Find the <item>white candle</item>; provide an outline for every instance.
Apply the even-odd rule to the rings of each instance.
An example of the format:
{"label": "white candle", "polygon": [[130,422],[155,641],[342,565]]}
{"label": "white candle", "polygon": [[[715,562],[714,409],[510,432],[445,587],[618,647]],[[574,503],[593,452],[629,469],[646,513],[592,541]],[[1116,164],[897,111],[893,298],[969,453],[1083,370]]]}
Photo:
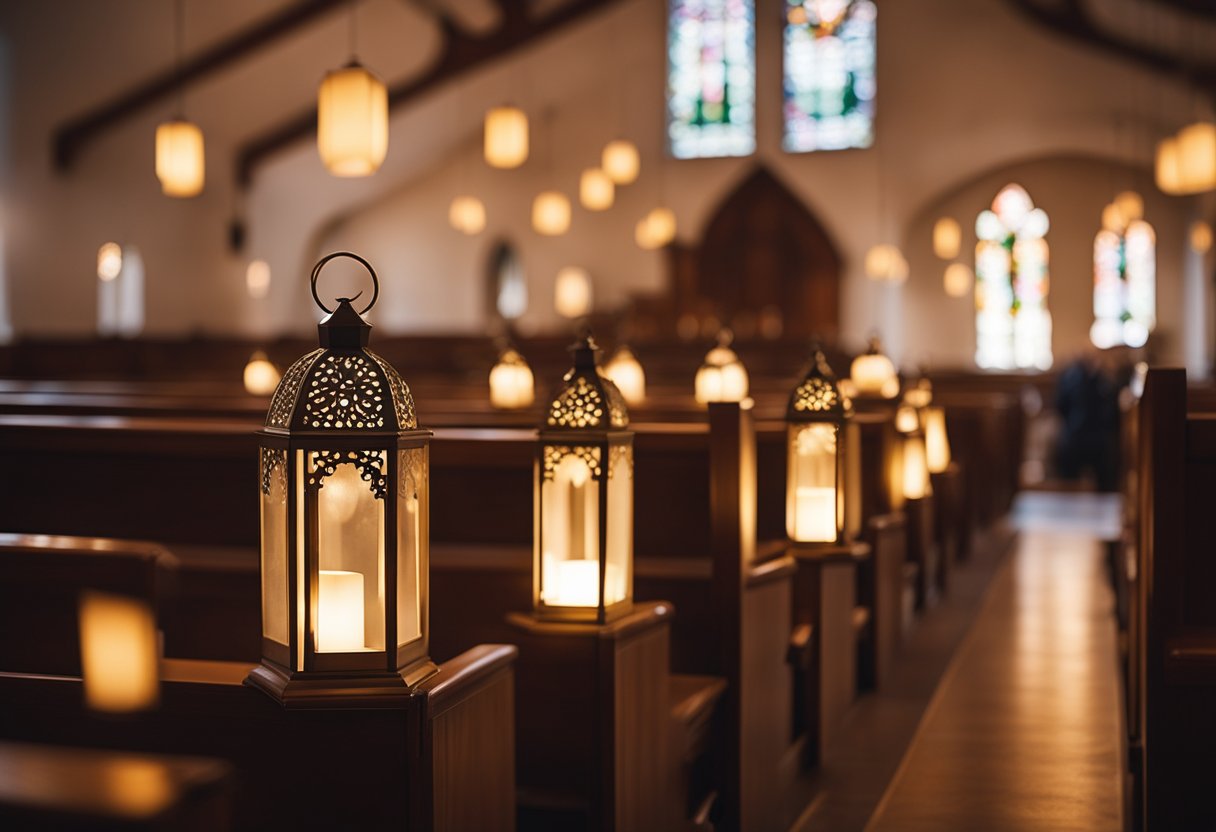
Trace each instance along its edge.
{"label": "white candle", "polygon": [[[547,554],[544,565],[545,573],[543,595],[544,603],[549,606],[584,607],[596,607],[599,602],[599,562],[591,559],[559,560]],[[607,585],[610,590],[607,594],[607,602],[611,603],[614,597],[620,590],[620,570],[613,564],[606,564],[605,574]]]}
{"label": "white candle", "polygon": [[364,615],[364,576],[361,572],[330,570],[319,570],[317,629],[316,636],[318,652],[352,652],[365,650]]}
{"label": "white candle", "polygon": [[835,541],[837,534],[836,509],[836,495],[834,487],[797,487],[795,495],[795,539],[804,542],[826,542]]}

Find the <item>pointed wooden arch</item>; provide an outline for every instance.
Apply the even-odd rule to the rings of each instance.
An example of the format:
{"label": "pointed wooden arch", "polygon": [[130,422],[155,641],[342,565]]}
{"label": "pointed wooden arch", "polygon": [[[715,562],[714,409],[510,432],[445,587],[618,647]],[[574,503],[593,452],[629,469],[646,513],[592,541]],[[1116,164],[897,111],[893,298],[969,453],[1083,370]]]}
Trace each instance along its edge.
{"label": "pointed wooden arch", "polygon": [[682,312],[707,310],[744,336],[755,329],[755,323],[779,311],[785,338],[835,337],[839,323],[839,285],[843,261],[826,231],[803,202],[766,168],[760,165],[724,198],[705,228],[700,246],[677,257],[676,290]]}

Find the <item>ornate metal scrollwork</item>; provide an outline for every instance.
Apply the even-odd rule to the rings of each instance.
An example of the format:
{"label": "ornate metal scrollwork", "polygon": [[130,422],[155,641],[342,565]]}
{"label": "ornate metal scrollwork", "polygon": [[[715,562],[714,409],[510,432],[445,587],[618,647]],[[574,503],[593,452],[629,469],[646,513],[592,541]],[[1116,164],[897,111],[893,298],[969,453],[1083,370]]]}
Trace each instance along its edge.
{"label": "ornate metal scrollwork", "polygon": [[353,464],[358,471],[362,480],[369,483],[372,492],[377,499],[387,498],[388,486],[384,451],[332,451],[320,450],[309,452],[309,469],[306,474],[306,482],[309,489],[315,491],[322,488],[327,477],[332,476],[339,464]]}
{"label": "ornate metal scrollwork", "polygon": [[287,484],[287,458],[286,451],[282,449],[267,448],[263,447],[260,451],[261,492],[265,495],[269,494],[272,481],[277,480],[285,495]]}
{"label": "ornate metal scrollwork", "polygon": [[267,415],[266,426],[286,429],[290,427],[292,416],[300,387],[309,368],[323,350],[318,348],[299,359],[289,367],[276,389]]}
{"label": "ornate metal scrollwork", "polygon": [[840,395],[835,386],[828,380],[818,377],[812,377],[804,381],[795,391],[792,403],[794,410],[802,412],[828,412],[838,407]]}
{"label": "ornate metal scrollwork", "polygon": [[543,477],[547,480],[553,479],[557,468],[564,458],[573,455],[582,460],[590,470],[592,480],[598,481],[602,478],[603,470],[601,463],[601,452],[599,447],[590,446],[544,445],[544,454]]}

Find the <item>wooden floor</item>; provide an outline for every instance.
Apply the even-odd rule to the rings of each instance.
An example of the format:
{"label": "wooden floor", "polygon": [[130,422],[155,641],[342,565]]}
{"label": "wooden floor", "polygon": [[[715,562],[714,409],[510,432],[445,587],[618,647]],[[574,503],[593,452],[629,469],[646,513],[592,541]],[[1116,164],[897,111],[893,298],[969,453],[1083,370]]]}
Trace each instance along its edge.
{"label": "wooden floor", "polygon": [[1121,830],[1121,732],[1116,661],[1116,636],[1101,539],[1109,531],[1112,503],[1092,496],[1035,494],[1024,497],[1015,516],[1021,531],[1017,549],[995,575],[980,613],[939,686],[895,778],[867,829],[871,832],[906,832],[954,830],[1083,830],[1093,832]]}

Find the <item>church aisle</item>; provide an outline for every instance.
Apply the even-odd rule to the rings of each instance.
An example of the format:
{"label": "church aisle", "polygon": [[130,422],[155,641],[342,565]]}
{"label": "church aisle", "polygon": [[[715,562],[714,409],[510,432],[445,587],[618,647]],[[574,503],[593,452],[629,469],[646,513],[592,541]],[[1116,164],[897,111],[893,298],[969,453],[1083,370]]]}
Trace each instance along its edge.
{"label": "church aisle", "polygon": [[1120,698],[1117,675],[1115,627],[1100,538],[1112,503],[1086,495],[1033,495],[1020,501],[1018,517],[1022,532],[1016,551],[994,579],[983,609],[938,689],[896,777],[867,829],[872,832],[932,830],[1117,830],[1121,828]]}

